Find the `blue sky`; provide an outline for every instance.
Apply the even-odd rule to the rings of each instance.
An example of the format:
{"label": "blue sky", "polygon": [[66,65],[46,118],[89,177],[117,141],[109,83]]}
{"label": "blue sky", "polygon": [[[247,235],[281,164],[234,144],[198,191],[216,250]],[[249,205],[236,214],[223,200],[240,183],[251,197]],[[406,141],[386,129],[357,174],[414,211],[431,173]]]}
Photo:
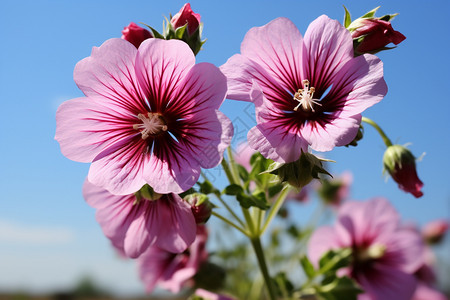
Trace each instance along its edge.
{"label": "blue sky", "polygon": [[[1,153],[0,164],[0,291],[17,288],[44,291],[58,287],[70,287],[76,279],[85,274],[92,274],[105,286],[114,285],[113,291],[124,293],[143,292],[132,263],[117,259],[94,219],[94,211],[84,201],[81,195],[81,187],[88,170],[88,165],[67,160],[60,152],[58,143],[53,139],[55,130],[55,113],[59,103],[82,95],[73,81],[73,68],[78,61],[90,55],[92,47],[101,45],[107,39],[121,36],[121,31],[130,21],[147,23],[157,29],[161,29],[163,17],[177,12],[185,2],[181,1],[60,1],[2,1],[0,9],[0,26],[3,30],[0,52],[0,99],[2,116],[0,120]],[[385,129],[391,140],[399,144],[412,143],[409,147],[417,157],[426,152],[423,162],[418,163],[418,173],[424,184],[424,197],[417,199],[399,190],[391,178],[386,182],[381,174],[384,145],[375,131],[367,126],[365,138],[357,148],[338,148],[325,156],[338,162],[330,167],[335,174],[350,169],[354,175],[353,198],[362,200],[375,196],[386,196],[407,220],[414,220],[419,224],[438,218],[450,218],[450,186],[446,168],[450,167],[448,151],[450,144],[450,100],[446,90],[450,82],[448,15],[450,4],[447,0],[417,1],[252,1],[206,1],[191,1],[193,10],[201,14],[204,25],[203,36],[208,39],[196,60],[210,62],[219,66],[239,50],[240,44],[245,34],[251,27],[263,25],[279,16],[289,17],[304,34],[309,23],[323,13],[342,22],[344,4],[355,18],[381,4],[378,15],[400,12],[393,23],[395,29],[401,31],[407,38],[397,49],[379,54],[384,63],[385,79],[389,87],[388,95],[380,103],[366,111],[364,115],[375,120]],[[248,114],[246,104],[227,100],[222,109],[235,124],[237,135],[233,142],[245,138],[245,132],[254,122]],[[298,210],[299,218],[307,217],[306,211]]]}

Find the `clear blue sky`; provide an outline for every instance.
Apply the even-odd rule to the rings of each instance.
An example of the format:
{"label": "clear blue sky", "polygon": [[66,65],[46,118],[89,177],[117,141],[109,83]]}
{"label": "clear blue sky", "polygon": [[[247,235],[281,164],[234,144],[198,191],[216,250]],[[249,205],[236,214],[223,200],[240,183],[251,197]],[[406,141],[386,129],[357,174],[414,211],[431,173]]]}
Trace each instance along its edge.
{"label": "clear blue sky", "polygon": [[[76,278],[85,273],[94,274],[103,285],[115,285],[114,291],[125,293],[143,291],[132,264],[116,259],[94,219],[94,210],[87,206],[81,195],[81,187],[89,165],[70,161],[61,155],[58,143],[54,140],[56,108],[61,102],[82,95],[73,81],[73,68],[78,61],[89,55],[93,46],[99,46],[107,39],[121,36],[121,31],[130,21],[147,23],[157,29],[161,29],[163,17],[177,12],[185,2],[181,1],[33,1],[11,1],[2,1],[0,8],[0,23],[2,30],[0,54],[0,99],[2,116],[0,120],[1,153],[0,162],[0,290],[21,288],[45,291],[56,286],[69,287]],[[353,199],[365,199],[375,196],[386,196],[407,220],[414,220],[421,224],[436,218],[449,218],[450,210],[449,158],[450,138],[450,98],[446,88],[450,86],[450,65],[448,51],[450,44],[448,17],[450,2],[445,0],[381,1],[209,1],[191,1],[193,10],[201,14],[204,25],[203,36],[208,40],[197,57],[198,61],[207,61],[219,66],[239,50],[240,44],[245,34],[251,27],[263,25],[279,16],[289,17],[304,34],[309,23],[323,13],[342,22],[344,4],[356,18],[376,6],[382,5],[378,14],[401,13],[393,22],[395,29],[401,31],[407,38],[397,49],[379,54],[385,65],[384,72],[389,91],[382,102],[367,110],[365,115],[377,121],[386,131],[392,140],[401,144],[412,142],[410,148],[416,156],[426,151],[426,156],[418,165],[419,176],[424,183],[424,197],[417,199],[400,191],[391,179],[386,183],[381,174],[383,149],[383,143],[373,129],[367,128],[365,137],[358,148],[339,148],[325,155],[338,162],[331,167],[335,174],[349,169],[354,173]],[[245,113],[245,104],[227,101],[222,109],[235,123],[238,134],[235,141],[247,135],[242,132],[254,122]],[[300,219],[306,214],[299,209]]]}

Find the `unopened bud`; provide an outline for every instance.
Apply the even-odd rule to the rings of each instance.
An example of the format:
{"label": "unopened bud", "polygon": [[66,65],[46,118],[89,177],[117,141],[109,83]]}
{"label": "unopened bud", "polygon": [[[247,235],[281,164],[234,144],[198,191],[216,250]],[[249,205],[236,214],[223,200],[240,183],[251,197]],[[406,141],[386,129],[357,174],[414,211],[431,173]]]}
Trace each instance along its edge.
{"label": "unopened bud", "polygon": [[193,213],[195,219],[197,224],[203,224],[207,222],[211,215],[213,207],[213,204],[209,201],[207,196],[203,194],[197,193],[187,195],[184,199],[185,201],[190,204],[192,213]]}

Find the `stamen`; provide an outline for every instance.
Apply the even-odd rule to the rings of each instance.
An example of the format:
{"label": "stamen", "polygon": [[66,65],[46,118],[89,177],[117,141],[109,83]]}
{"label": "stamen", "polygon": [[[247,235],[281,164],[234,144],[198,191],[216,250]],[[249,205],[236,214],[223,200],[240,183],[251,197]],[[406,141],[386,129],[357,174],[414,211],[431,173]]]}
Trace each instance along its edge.
{"label": "stamen", "polygon": [[153,113],[149,112],[146,117],[144,114],[137,114],[137,118],[142,121],[142,123],[133,125],[133,129],[139,130],[142,135],[142,139],[146,139],[151,136],[155,136],[159,134],[168,130],[168,128],[164,119],[161,115],[157,113]]}
{"label": "stamen", "polygon": [[299,103],[294,109],[294,111],[297,111],[300,106],[301,106],[304,111],[310,111],[315,112],[313,105],[313,104],[321,106],[323,105],[319,103],[319,99],[314,99],[313,96],[315,91],[314,87],[309,88],[309,80],[303,80],[303,83],[304,89],[298,89],[298,90],[294,95],[293,99],[299,102]]}

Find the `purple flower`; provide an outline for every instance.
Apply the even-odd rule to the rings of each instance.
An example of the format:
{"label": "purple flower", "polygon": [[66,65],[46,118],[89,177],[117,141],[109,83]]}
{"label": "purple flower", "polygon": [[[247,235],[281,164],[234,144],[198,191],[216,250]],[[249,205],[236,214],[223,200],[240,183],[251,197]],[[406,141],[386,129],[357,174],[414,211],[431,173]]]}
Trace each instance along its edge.
{"label": "purple flower", "polygon": [[147,182],[156,192],[163,194],[183,192],[193,186],[199,177],[201,167],[210,169],[220,163],[225,148],[229,145],[232,134],[232,123],[218,109],[224,99],[227,88],[226,79],[218,68],[208,63],[195,64],[195,57],[187,44],[178,40],[146,39],[137,50],[131,43],[121,39],[110,39],[98,48],[94,47],[91,56],[80,61],[76,66],[74,72],[74,80],[87,97],[69,100],[59,107],[56,117],[57,125],[55,138],[60,143],[62,154],[73,160],[83,162],[91,162],[88,178],[91,183],[105,188],[114,194],[126,195],[136,192]]}
{"label": "purple flower", "polygon": [[168,252],[155,246],[150,247],[138,260],[139,274],[146,287],[148,293],[152,292],[157,285],[162,288],[169,290],[174,293],[178,293],[181,288],[193,284],[192,279],[199,269],[201,264],[207,261],[208,255],[205,247],[208,235],[207,230],[205,226],[199,226],[197,229],[197,235],[194,241],[187,251],[176,254]]}
{"label": "purple flower", "polygon": [[103,232],[117,249],[128,257],[135,258],[142,254],[147,248],[153,245],[170,252],[182,252],[194,241],[197,227],[193,214],[189,205],[176,194],[158,195],[160,199],[154,200],[148,199],[138,193],[129,195],[114,195],[102,188],[94,185],[86,180],[83,189],[83,195],[87,203],[96,209],[96,218],[102,228]]}
{"label": "purple flower", "polygon": [[131,22],[128,26],[124,27],[121,38],[126,40],[133,44],[137,49],[143,41],[149,38],[153,38],[153,36],[151,32],[139,26],[133,22]]}
{"label": "purple flower", "polygon": [[308,244],[308,253],[312,261],[317,263],[320,257],[328,250],[332,249],[349,248],[353,249],[353,259],[350,267],[346,269],[341,273],[351,276],[360,284],[366,293],[357,299],[388,300],[411,299],[418,283],[413,273],[423,265],[423,255],[424,247],[420,235],[409,229],[402,227],[400,223],[400,217],[388,201],[382,198],[376,198],[366,202],[348,201],[339,208],[337,223],[333,226],[326,226],[318,228],[313,234]]}
{"label": "purple flower", "polygon": [[388,91],[384,81],[382,62],[374,55],[353,56],[353,42],[350,33],[338,22],[323,15],[310,24],[303,38],[293,23],[285,18],[279,18],[262,27],[252,28],[246,35],[241,46],[241,54],[234,55],[220,68],[228,78],[228,99],[250,101],[255,104],[257,125],[248,132],[248,141],[251,147],[259,151],[266,157],[279,162],[291,162],[298,159],[302,151],[307,152],[309,146],[316,151],[328,151],[337,146],[346,145],[352,141],[358,132],[362,111],[380,101]]}

